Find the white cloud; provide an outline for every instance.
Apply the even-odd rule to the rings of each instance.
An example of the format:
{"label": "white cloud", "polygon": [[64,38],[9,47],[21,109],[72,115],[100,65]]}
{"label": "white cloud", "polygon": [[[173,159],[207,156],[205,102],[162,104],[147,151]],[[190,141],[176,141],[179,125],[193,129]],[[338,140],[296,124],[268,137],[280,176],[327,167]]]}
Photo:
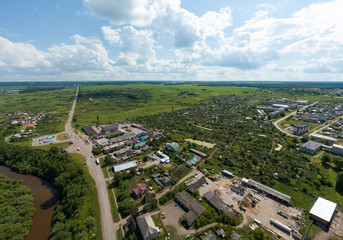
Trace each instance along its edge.
{"label": "white cloud", "polygon": [[101,41],[95,37],[84,37],[77,35],[72,37],[74,44],[69,44],[54,45],[46,52],[37,50],[32,44],[26,43],[14,43],[7,39],[0,36],[0,71],[9,72],[19,71],[25,73],[37,74],[41,73],[48,74],[54,74],[70,72],[88,71],[111,70],[113,62],[108,57],[107,51],[103,46]]}
{"label": "white cloud", "polygon": [[105,39],[115,46],[118,46],[120,50],[118,58],[115,63],[118,65],[130,65],[149,64],[154,61],[155,57],[154,43],[158,38],[158,34],[150,30],[138,30],[131,26],[126,26],[122,28],[117,29],[113,29],[108,26],[104,26],[102,29]]}
{"label": "white cloud", "polygon": [[112,25],[123,25],[127,24],[140,27],[154,26],[162,32],[166,32],[174,36],[174,45],[178,48],[187,48],[191,49],[200,41],[204,40],[210,36],[224,36],[223,30],[232,25],[231,16],[231,12],[229,7],[223,8],[218,12],[210,11],[199,17],[193,13],[181,7],[181,2],[177,0],[130,0],[126,1],[116,0],[84,0],[85,6],[95,15],[101,18],[109,20]]}
{"label": "white cloud", "polygon": [[167,6],[180,4],[180,0],[156,0],[158,1],[150,0],[127,0],[123,1],[119,0],[83,0],[84,4],[91,12],[93,14],[101,18],[109,20],[111,24],[116,25],[120,25],[129,24],[137,26],[149,26],[152,22]]}
{"label": "white cloud", "polygon": [[27,69],[32,68],[42,68],[47,67],[51,64],[46,59],[49,54],[38,50],[30,43],[14,43],[5,38],[0,36],[0,67],[4,67],[8,69],[19,69],[23,68]]}

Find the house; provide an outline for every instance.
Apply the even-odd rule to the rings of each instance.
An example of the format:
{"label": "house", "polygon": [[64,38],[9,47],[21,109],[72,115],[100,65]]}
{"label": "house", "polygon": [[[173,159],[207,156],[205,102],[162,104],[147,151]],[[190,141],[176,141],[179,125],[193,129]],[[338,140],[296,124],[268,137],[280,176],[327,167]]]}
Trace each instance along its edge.
{"label": "house", "polygon": [[132,190],[132,194],[133,194],[135,198],[139,198],[143,196],[146,192],[147,191],[147,187],[146,184],[142,183],[138,184],[136,184]]}
{"label": "house", "polygon": [[138,217],[137,218],[137,224],[140,231],[144,240],[150,240],[154,239],[158,236],[159,232],[159,228],[155,225],[151,217],[150,213],[145,213]]}
{"label": "house", "polygon": [[337,204],[335,203],[320,197],[318,197],[318,198],[310,211],[310,218],[314,220],[317,224],[327,229],[330,227],[331,222],[332,222],[335,215],[336,211]]}
{"label": "house", "polygon": [[219,228],[215,231],[216,233],[219,237],[224,238],[226,237],[226,235],[223,229],[221,228]]}
{"label": "house", "polygon": [[294,128],[293,131],[294,134],[300,136],[309,131],[310,127],[310,124],[306,123],[301,123],[293,125]]}
{"label": "house", "polygon": [[128,162],[112,166],[112,169],[114,173],[124,171],[129,169],[133,167],[136,168],[137,168],[137,162],[135,161],[132,161]]}
{"label": "house", "polygon": [[233,230],[230,236],[230,238],[234,239],[235,240],[243,240],[243,238],[238,234],[234,231]]}
{"label": "house", "polygon": [[311,140],[301,145],[299,149],[300,151],[306,153],[310,155],[314,155],[319,151],[321,150],[322,144],[317,142],[311,141]]}
{"label": "house", "polygon": [[195,166],[201,159],[199,156],[193,156],[193,157],[189,159],[186,163],[187,167]]}
{"label": "house", "polygon": [[331,149],[331,153],[337,155],[343,156],[343,147],[342,145],[334,144]]}
{"label": "house", "polygon": [[216,240],[216,237],[211,233],[207,234],[207,236],[202,240]]}
{"label": "house", "polygon": [[[184,219],[187,225],[190,226],[194,223],[194,221],[206,211],[206,208],[204,207],[200,204],[192,197],[189,194],[184,191],[183,191],[176,194],[175,199],[180,205],[182,207],[187,211],[189,211],[184,215]],[[191,212],[193,213],[188,213]]]}
{"label": "house", "polygon": [[167,143],[165,147],[167,150],[174,152],[178,152],[179,150],[179,144],[175,142],[171,143]]}

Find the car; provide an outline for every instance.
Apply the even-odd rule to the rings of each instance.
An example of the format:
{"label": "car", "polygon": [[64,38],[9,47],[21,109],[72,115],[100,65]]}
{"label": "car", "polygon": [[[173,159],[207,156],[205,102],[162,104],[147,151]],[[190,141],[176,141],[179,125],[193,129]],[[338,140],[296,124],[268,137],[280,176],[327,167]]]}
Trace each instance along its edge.
{"label": "car", "polygon": [[178,203],[175,203],[175,207],[179,206],[178,205]]}
{"label": "car", "polygon": [[188,239],[190,237],[189,233],[185,238],[186,239]]}
{"label": "car", "polygon": [[84,164],[86,167],[87,163],[87,162],[85,162]]}

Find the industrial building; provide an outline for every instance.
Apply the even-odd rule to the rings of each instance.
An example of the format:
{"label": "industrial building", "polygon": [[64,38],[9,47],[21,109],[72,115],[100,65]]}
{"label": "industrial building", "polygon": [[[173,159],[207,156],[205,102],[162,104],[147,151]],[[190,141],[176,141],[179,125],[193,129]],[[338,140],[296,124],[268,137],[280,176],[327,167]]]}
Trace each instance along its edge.
{"label": "industrial building", "polygon": [[314,155],[321,150],[322,144],[317,142],[311,141],[311,140],[301,145],[299,149],[300,151],[306,153],[310,155]]}
{"label": "industrial building", "polygon": [[231,205],[232,207],[232,204],[228,204],[219,196],[210,191],[206,193],[205,193],[203,197],[208,203],[218,210],[221,211],[230,218],[231,218],[237,215],[238,213],[233,209],[228,206]]}
{"label": "industrial building", "polygon": [[331,153],[337,155],[343,156],[343,147],[342,145],[334,144],[331,149]]}
{"label": "industrial building", "polygon": [[118,130],[118,128],[117,124],[108,124],[110,125],[102,126],[101,130],[102,129],[101,131],[104,132],[112,132]]}
{"label": "industrial building", "polygon": [[137,168],[137,162],[135,161],[131,161],[129,162],[128,162],[112,166],[112,169],[114,173],[119,172],[126,170],[127,170],[133,167],[136,168]]}
{"label": "industrial building", "polygon": [[276,200],[284,203],[288,205],[290,205],[291,201],[291,197],[273,189],[255,181],[250,179],[249,180],[245,179],[242,179],[242,182],[252,188],[261,192],[265,193],[267,196],[272,198]]}
{"label": "industrial building", "polygon": [[186,211],[189,211],[184,215],[184,219],[187,225],[190,226],[194,223],[194,221],[206,211],[206,208],[204,207],[200,204],[192,197],[184,191],[183,191],[176,194],[175,199]]}
{"label": "industrial building", "polygon": [[320,134],[316,134],[312,133],[311,135],[310,133],[310,137],[317,138],[315,139],[320,139],[327,140],[333,143],[338,141],[338,139],[328,136],[327,136]]}
{"label": "industrial building", "polygon": [[86,125],[82,127],[83,131],[89,136],[92,136],[97,134],[97,133],[93,128],[93,127],[89,125]]}
{"label": "industrial building", "polygon": [[300,136],[309,131],[310,127],[310,124],[306,123],[301,123],[293,125],[294,128],[293,131],[294,134]]}
{"label": "industrial building", "polygon": [[335,215],[337,204],[335,203],[320,197],[318,197],[318,198],[310,211],[310,218],[316,223],[326,229],[328,229]]}
{"label": "industrial building", "polygon": [[165,163],[169,163],[170,161],[170,160],[169,156],[160,151],[157,151],[156,155],[160,158],[160,163],[165,164]]}

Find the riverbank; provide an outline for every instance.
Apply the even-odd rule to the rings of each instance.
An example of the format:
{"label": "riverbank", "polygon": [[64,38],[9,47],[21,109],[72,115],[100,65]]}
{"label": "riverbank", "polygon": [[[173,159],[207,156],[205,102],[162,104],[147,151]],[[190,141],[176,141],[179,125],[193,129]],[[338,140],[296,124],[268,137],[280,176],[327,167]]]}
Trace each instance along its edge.
{"label": "riverbank", "polygon": [[32,220],[32,224],[27,237],[25,240],[48,239],[52,226],[52,220],[55,213],[56,201],[57,203],[56,191],[48,182],[37,177],[15,173],[8,168],[0,165],[0,173],[11,179],[21,180],[23,185],[29,187],[32,193],[34,200],[34,205],[35,211]]}

